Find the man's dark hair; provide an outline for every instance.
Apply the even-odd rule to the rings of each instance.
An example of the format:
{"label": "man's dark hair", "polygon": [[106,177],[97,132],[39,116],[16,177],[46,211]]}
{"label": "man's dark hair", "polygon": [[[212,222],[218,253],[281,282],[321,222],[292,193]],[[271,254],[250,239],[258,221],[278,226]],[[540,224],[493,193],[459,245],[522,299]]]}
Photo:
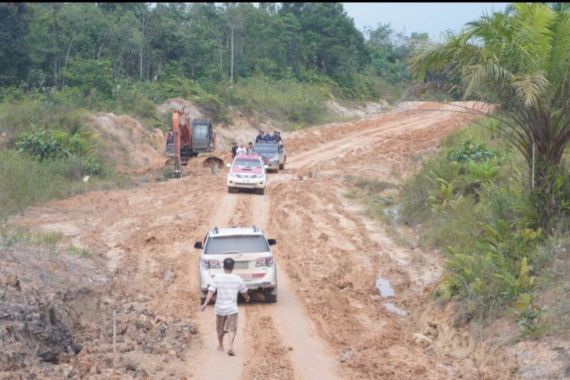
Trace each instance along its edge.
{"label": "man's dark hair", "polygon": [[223,262],[223,269],[226,270],[233,270],[235,262],[232,258],[225,258]]}

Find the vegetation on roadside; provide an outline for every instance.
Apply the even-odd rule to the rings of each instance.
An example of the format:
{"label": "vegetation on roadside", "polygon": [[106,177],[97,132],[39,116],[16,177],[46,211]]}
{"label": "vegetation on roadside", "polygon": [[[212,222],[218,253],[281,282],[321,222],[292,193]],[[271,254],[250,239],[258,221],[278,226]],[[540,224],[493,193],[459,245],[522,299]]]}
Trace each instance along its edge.
{"label": "vegetation on roadside", "polygon": [[[455,302],[455,320],[458,326],[472,321],[487,322],[502,316],[511,317],[519,324],[521,335],[535,337],[546,334],[570,334],[570,323],[566,315],[570,305],[568,275],[570,268],[567,258],[570,247],[568,214],[563,215],[548,235],[541,227],[531,194],[527,189],[530,174],[525,170],[525,159],[519,152],[508,144],[508,140],[495,118],[485,118],[449,136],[434,155],[422,159],[420,171],[402,184],[401,188],[390,182],[350,177],[344,178],[356,188],[348,196],[366,205],[369,215],[383,220],[393,239],[404,245],[439,249],[446,257],[445,274],[434,290],[434,296],[439,302]],[[406,225],[414,230],[418,240],[411,241],[397,226]],[[564,185],[561,189],[570,200],[570,187]],[[570,175],[566,175],[563,183],[568,183]]]}
{"label": "vegetation on roadside", "polygon": [[[558,5],[518,3],[508,8],[506,12],[483,17],[469,24],[457,35],[451,34],[442,45],[423,46],[411,59],[412,71],[416,77],[431,85],[441,85],[469,99],[483,100],[498,105],[492,117],[485,120],[482,127],[474,126],[450,137],[438,155],[425,161],[420,173],[405,185],[402,197],[403,207],[400,221],[417,228],[424,244],[442,249],[447,255],[446,274],[434,294],[443,301],[457,300],[457,322],[485,319],[509,311],[515,316],[525,334],[539,335],[539,326],[546,320],[556,320],[552,300],[548,301],[539,296],[551,292],[545,284],[551,276],[553,262],[560,260],[566,261],[564,243],[569,235],[570,190],[565,149],[570,138],[570,118],[568,97],[570,62],[570,14]],[[568,297],[557,301],[569,306]]]}
{"label": "vegetation on roadside", "polygon": [[532,179],[526,187],[531,194],[540,226],[549,234],[560,216],[568,211],[566,194],[562,188],[565,169],[562,164],[562,158],[570,138],[570,118],[568,93],[570,86],[570,12],[555,10],[543,3],[518,3],[513,5],[509,12],[485,16],[479,20],[471,23],[459,35],[450,35],[444,44],[433,46],[418,52],[411,60],[413,71],[419,79],[425,79],[428,72],[437,73],[450,73],[460,80],[459,87],[466,97],[472,96],[498,105],[494,116],[502,122],[498,125],[510,134],[508,140],[525,158],[528,169],[533,171]]}
{"label": "vegetation on roadside", "polygon": [[[419,173],[404,185],[400,200],[401,212],[395,221],[412,227],[418,232],[420,244],[442,250],[446,256],[446,274],[435,291],[436,298],[443,301],[458,301],[456,319],[460,323],[513,313],[525,333],[533,333],[543,312],[536,295],[538,287],[556,254],[557,240],[545,234],[533,204],[532,195],[526,190],[528,175],[524,170],[524,159],[517,150],[505,148],[506,138],[493,119],[486,119],[449,137],[435,156],[425,160]],[[558,234],[568,233],[564,226],[559,225]],[[566,196],[570,198],[570,188],[566,188]]]}

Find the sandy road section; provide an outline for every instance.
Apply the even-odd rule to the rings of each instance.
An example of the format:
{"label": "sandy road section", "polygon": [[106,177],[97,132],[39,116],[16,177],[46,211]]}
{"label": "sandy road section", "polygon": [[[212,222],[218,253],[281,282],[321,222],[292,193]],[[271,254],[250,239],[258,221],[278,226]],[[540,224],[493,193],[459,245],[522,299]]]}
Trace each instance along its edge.
{"label": "sandy road section", "polygon": [[[343,179],[346,174],[397,182],[414,167],[414,157],[436,146],[447,134],[465,123],[465,115],[428,109],[454,106],[421,103],[356,122],[330,125],[285,135],[289,157],[285,172],[270,175],[269,186],[265,195],[227,193],[224,175],[214,176],[193,160],[182,179],[144,185],[128,190],[91,193],[47,204],[10,221],[46,231],[59,231],[70,241],[106,258],[112,277],[112,297],[115,303],[140,305],[164,319],[189,321],[197,330],[189,337],[164,337],[159,351],[134,341],[132,352],[120,354],[124,373],[136,379],[125,359],[137,360],[137,365],[153,378],[234,379],[298,379],[507,378],[510,370],[500,363],[501,353],[476,345],[466,331],[451,328],[445,311],[432,306],[429,291],[441,272],[439,256],[434,253],[405,249],[395,244],[382,225],[365,217],[361,210],[343,196],[351,188]],[[212,308],[199,312],[198,253],[193,246],[213,225],[252,225],[263,227],[269,236],[279,240],[274,252],[278,264],[279,292],[277,304],[240,305],[240,319],[235,358],[217,352]],[[375,285],[378,274],[389,280],[395,291],[395,297],[385,301],[378,295]],[[108,366],[110,356],[85,354],[83,358]],[[92,344],[109,343],[109,336],[101,335]],[[385,303],[404,311],[405,315],[394,314]]]}

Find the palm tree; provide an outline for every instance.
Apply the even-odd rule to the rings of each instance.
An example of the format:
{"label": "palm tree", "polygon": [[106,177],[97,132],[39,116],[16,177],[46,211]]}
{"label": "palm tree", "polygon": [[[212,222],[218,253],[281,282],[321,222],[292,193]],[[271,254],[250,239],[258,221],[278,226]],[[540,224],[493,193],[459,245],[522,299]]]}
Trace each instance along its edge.
{"label": "palm tree", "polygon": [[462,78],[464,97],[477,96],[498,106],[498,111],[495,116],[501,119],[503,128],[510,130],[511,142],[525,157],[530,168],[534,167],[534,180],[531,185],[536,207],[540,217],[539,223],[548,231],[551,226],[551,219],[559,210],[560,202],[556,188],[561,167],[561,160],[567,144],[570,140],[570,13],[566,11],[556,11],[541,3],[515,3],[508,13],[497,13],[491,16],[484,16],[478,21],[468,24],[458,35],[450,35],[444,44],[425,47],[415,53],[410,62],[412,72],[422,81],[428,72],[448,70]]}

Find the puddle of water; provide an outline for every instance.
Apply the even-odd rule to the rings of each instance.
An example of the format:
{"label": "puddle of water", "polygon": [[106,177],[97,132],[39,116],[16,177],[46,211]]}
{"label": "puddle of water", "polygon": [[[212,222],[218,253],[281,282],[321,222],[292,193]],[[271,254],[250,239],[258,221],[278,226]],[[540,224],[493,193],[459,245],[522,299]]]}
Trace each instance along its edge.
{"label": "puddle of water", "polygon": [[404,310],[399,308],[392,303],[384,303],[384,307],[390,312],[399,316],[403,317],[407,316],[407,312]]}
{"label": "puddle of water", "polygon": [[376,281],[376,287],[378,290],[381,296],[386,298],[389,297],[393,297],[395,294],[393,289],[389,281],[381,277],[378,277]]}

